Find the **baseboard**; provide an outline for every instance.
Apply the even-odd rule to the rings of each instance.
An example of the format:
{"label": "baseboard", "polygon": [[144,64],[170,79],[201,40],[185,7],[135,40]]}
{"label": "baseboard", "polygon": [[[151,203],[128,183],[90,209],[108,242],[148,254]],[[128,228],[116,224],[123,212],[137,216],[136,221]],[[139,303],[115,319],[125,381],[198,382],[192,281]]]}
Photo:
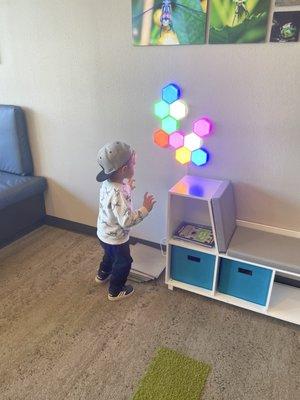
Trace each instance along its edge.
{"label": "baseboard", "polygon": [[51,226],[75,232],[92,236],[96,236],[97,229],[95,227],[88,225],[72,221],[57,217],[48,215],[46,215],[45,218],[45,224]]}
{"label": "baseboard", "polygon": [[44,219],[41,220],[23,229],[7,239],[3,240],[0,240],[0,249],[10,244],[24,236],[30,233],[43,225],[44,225]]}
{"label": "baseboard", "polygon": [[299,288],[300,288],[300,281],[298,280],[293,279],[281,276],[275,275],[275,282],[276,282],[287,285],[292,286]]}
{"label": "baseboard", "polygon": [[243,227],[260,230],[263,231],[276,234],[292,237],[300,239],[300,232],[298,231],[292,230],[271,226],[261,224],[242,220],[236,220],[237,225]]}
{"label": "baseboard", "polygon": [[[97,235],[97,228],[92,226],[72,221],[60,218],[54,216],[46,215],[45,220],[45,224],[51,226],[71,231],[96,237]],[[157,249],[161,249],[160,244],[146,240],[134,237],[130,237],[130,244],[135,245],[133,244],[140,243]],[[163,246],[164,251],[166,246]]]}

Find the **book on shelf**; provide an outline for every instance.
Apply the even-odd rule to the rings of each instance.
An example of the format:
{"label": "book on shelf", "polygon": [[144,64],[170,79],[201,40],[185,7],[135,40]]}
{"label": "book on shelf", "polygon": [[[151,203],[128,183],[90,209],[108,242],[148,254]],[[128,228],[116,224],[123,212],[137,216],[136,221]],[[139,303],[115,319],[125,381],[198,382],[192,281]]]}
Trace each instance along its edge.
{"label": "book on shelf", "polygon": [[184,222],[183,221],[173,234],[174,238],[183,240],[200,244],[207,247],[214,248],[214,239],[212,229],[210,226],[195,224]]}

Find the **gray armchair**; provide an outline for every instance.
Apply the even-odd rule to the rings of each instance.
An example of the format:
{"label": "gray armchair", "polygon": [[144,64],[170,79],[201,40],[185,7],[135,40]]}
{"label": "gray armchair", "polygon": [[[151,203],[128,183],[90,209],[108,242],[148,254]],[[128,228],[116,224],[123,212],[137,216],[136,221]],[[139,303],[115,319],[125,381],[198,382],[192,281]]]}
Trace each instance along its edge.
{"label": "gray armchair", "polygon": [[26,121],[24,113],[20,107],[8,105],[0,105],[0,245],[13,239],[24,232],[29,231],[39,223],[42,222],[45,215],[44,194],[46,187],[46,179],[42,177],[37,177],[33,176],[33,164],[28,139]]}

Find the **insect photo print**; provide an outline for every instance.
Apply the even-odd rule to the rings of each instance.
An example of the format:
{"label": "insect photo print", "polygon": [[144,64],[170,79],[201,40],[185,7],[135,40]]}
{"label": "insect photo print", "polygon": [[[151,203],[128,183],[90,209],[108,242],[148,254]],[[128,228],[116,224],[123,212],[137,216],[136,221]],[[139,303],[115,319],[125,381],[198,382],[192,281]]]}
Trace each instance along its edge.
{"label": "insect photo print", "polygon": [[134,45],[140,45],[144,46],[151,45],[171,45],[194,44],[205,44],[206,21],[207,5],[207,0],[132,0],[132,32]]}
{"label": "insect photo print", "polygon": [[296,42],[299,40],[300,18],[300,11],[293,12],[274,12],[273,19],[270,42]]}
{"label": "insect photo print", "polygon": [[257,43],[264,42],[266,37],[267,32],[270,4],[270,0],[211,0],[210,23],[209,43],[225,44],[230,43]]}

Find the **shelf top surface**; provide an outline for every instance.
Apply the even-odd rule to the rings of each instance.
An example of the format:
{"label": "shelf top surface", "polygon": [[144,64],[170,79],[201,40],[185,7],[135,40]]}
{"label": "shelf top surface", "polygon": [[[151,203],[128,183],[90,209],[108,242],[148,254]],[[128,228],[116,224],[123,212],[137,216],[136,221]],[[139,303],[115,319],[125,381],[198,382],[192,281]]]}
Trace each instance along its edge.
{"label": "shelf top surface", "polygon": [[243,260],[268,266],[279,270],[283,270],[287,273],[291,272],[300,276],[300,241],[298,238],[294,238],[244,227],[238,226],[236,229],[228,248],[227,253],[228,256]]}
{"label": "shelf top surface", "polygon": [[225,181],[205,178],[189,175],[185,175],[182,179],[175,184],[169,191],[171,194],[175,194],[183,196],[198,198],[206,199],[210,199],[214,196],[217,191]]}

